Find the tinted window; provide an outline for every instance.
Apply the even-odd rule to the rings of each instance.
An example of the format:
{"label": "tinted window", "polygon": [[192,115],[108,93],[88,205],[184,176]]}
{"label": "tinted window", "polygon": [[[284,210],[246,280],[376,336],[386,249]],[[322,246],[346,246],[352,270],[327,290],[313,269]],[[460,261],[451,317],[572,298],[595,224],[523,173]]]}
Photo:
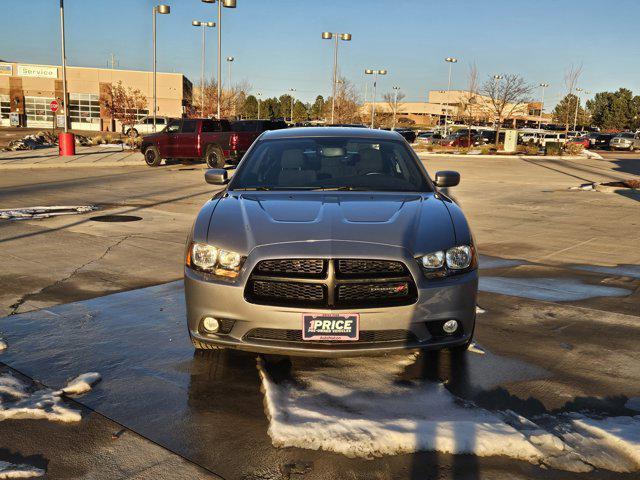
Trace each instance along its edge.
{"label": "tinted window", "polygon": [[235,131],[256,131],[258,128],[258,122],[256,121],[239,121],[241,122],[236,122],[232,123],[232,130]]}
{"label": "tinted window", "polygon": [[196,131],[197,122],[194,120],[184,120],[182,126],[182,133],[195,133]]}
{"label": "tinted window", "polygon": [[220,131],[220,123],[212,120],[203,120],[202,125],[202,132],[205,133],[215,132]]}
{"label": "tinted window", "polygon": [[304,190],[334,189],[378,191],[431,191],[429,184],[414,158],[403,142],[397,141],[334,137],[299,138],[262,141],[246,156],[231,183],[230,189],[245,188],[249,189]]}
{"label": "tinted window", "polygon": [[165,132],[170,133],[175,133],[179,131],[180,129],[180,121],[173,121],[168,124],[168,125],[165,130]]}

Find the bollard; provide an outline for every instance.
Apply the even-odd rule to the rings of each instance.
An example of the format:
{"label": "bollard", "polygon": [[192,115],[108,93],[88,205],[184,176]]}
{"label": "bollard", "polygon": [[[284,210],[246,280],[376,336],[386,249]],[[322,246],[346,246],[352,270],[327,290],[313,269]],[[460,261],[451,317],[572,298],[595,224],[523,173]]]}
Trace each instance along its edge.
{"label": "bollard", "polygon": [[59,156],[71,156],[75,155],[75,136],[71,133],[60,133],[58,137],[59,139]]}

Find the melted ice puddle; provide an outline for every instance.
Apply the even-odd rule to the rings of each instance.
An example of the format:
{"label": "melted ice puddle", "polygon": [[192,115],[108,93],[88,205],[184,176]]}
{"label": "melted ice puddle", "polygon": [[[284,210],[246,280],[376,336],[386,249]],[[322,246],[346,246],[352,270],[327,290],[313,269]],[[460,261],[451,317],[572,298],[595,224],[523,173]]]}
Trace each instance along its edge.
{"label": "melted ice puddle", "polygon": [[428,381],[398,382],[398,374],[416,359],[411,353],[378,359],[374,364],[365,359],[340,359],[324,361],[319,368],[295,370],[294,380],[277,383],[270,377],[261,358],[258,363],[269,421],[268,432],[275,447],[295,447],[336,452],[347,456],[368,458],[421,451],[435,451],[453,454],[474,454],[480,456],[504,455],[516,459],[570,471],[583,472],[591,471],[595,466],[621,472],[640,470],[639,446],[640,417],[618,417],[599,420],[579,415],[567,415],[543,419],[545,427],[512,412],[493,412],[480,408],[453,395],[440,383]]}

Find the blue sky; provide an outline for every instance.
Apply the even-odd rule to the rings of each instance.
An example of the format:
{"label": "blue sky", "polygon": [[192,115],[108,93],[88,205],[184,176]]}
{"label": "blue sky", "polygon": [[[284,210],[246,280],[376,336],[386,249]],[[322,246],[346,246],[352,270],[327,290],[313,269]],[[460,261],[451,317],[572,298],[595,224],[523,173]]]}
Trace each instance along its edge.
{"label": "blue sky", "polygon": [[[469,63],[476,62],[482,80],[493,73],[518,73],[534,85],[543,81],[551,84],[547,96],[549,104],[555,103],[563,92],[563,73],[570,64],[584,64],[579,85],[592,92],[628,87],[640,95],[640,34],[636,25],[640,14],[640,2],[636,0],[618,0],[609,3],[591,0],[497,0],[480,2],[475,0],[238,0],[238,9],[223,9],[223,56],[234,55],[233,80],[245,79],[264,96],[278,96],[294,87],[302,100],[312,100],[317,93],[325,95],[329,92],[332,60],[332,42],[320,39],[323,30],[352,33],[354,40],[340,44],[341,72],[361,89],[364,84],[363,68],[387,68],[390,74],[379,82],[379,92],[391,91],[393,85],[400,86],[409,102],[423,99],[427,90],[446,88],[447,72],[446,55],[460,58],[453,71],[453,88],[465,88]],[[65,0],[67,23],[67,57],[71,65],[105,67],[111,52],[117,56],[120,68],[151,69],[151,0]],[[33,63],[56,64],[60,62],[58,0],[2,0],[0,59]],[[183,72],[195,83],[200,77],[201,31],[190,25],[192,19],[217,20],[217,7],[197,0],[165,0],[172,8],[171,15],[158,17],[159,70]],[[208,29],[208,74],[214,70],[217,35],[216,29]]]}

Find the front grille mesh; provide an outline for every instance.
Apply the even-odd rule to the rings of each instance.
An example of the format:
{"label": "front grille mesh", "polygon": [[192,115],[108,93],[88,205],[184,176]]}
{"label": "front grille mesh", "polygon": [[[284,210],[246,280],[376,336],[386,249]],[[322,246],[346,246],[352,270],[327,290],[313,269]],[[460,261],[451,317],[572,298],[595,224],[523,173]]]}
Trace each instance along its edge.
{"label": "front grille mesh", "polygon": [[324,259],[278,259],[276,260],[265,260],[261,261],[257,264],[256,271],[263,273],[268,273],[286,275],[290,274],[303,275],[321,274],[324,270]]}
{"label": "front grille mesh", "polygon": [[[412,342],[416,340],[415,336],[412,332],[405,330],[371,330],[360,332],[359,340],[355,341],[330,341],[331,344],[343,343],[343,344],[366,343],[393,342]],[[250,330],[245,336],[245,339],[255,340],[288,342],[309,344],[310,343],[328,343],[320,341],[304,341],[302,338],[302,330],[258,328]]]}
{"label": "front grille mesh", "polygon": [[256,296],[265,298],[302,301],[315,302],[322,302],[324,299],[324,290],[322,285],[316,284],[293,282],[283,282],[263,281],[257,280],[253,282],[253,292]]}
{"label": "front grille mesh", "polygon": [[354,259],[342,259],[338,260],[338,272],[346,275],[363,274],[372,274],[376,275],[381,274],[401,274],[405,272],[405,267],[401,262],[382,260]]}

